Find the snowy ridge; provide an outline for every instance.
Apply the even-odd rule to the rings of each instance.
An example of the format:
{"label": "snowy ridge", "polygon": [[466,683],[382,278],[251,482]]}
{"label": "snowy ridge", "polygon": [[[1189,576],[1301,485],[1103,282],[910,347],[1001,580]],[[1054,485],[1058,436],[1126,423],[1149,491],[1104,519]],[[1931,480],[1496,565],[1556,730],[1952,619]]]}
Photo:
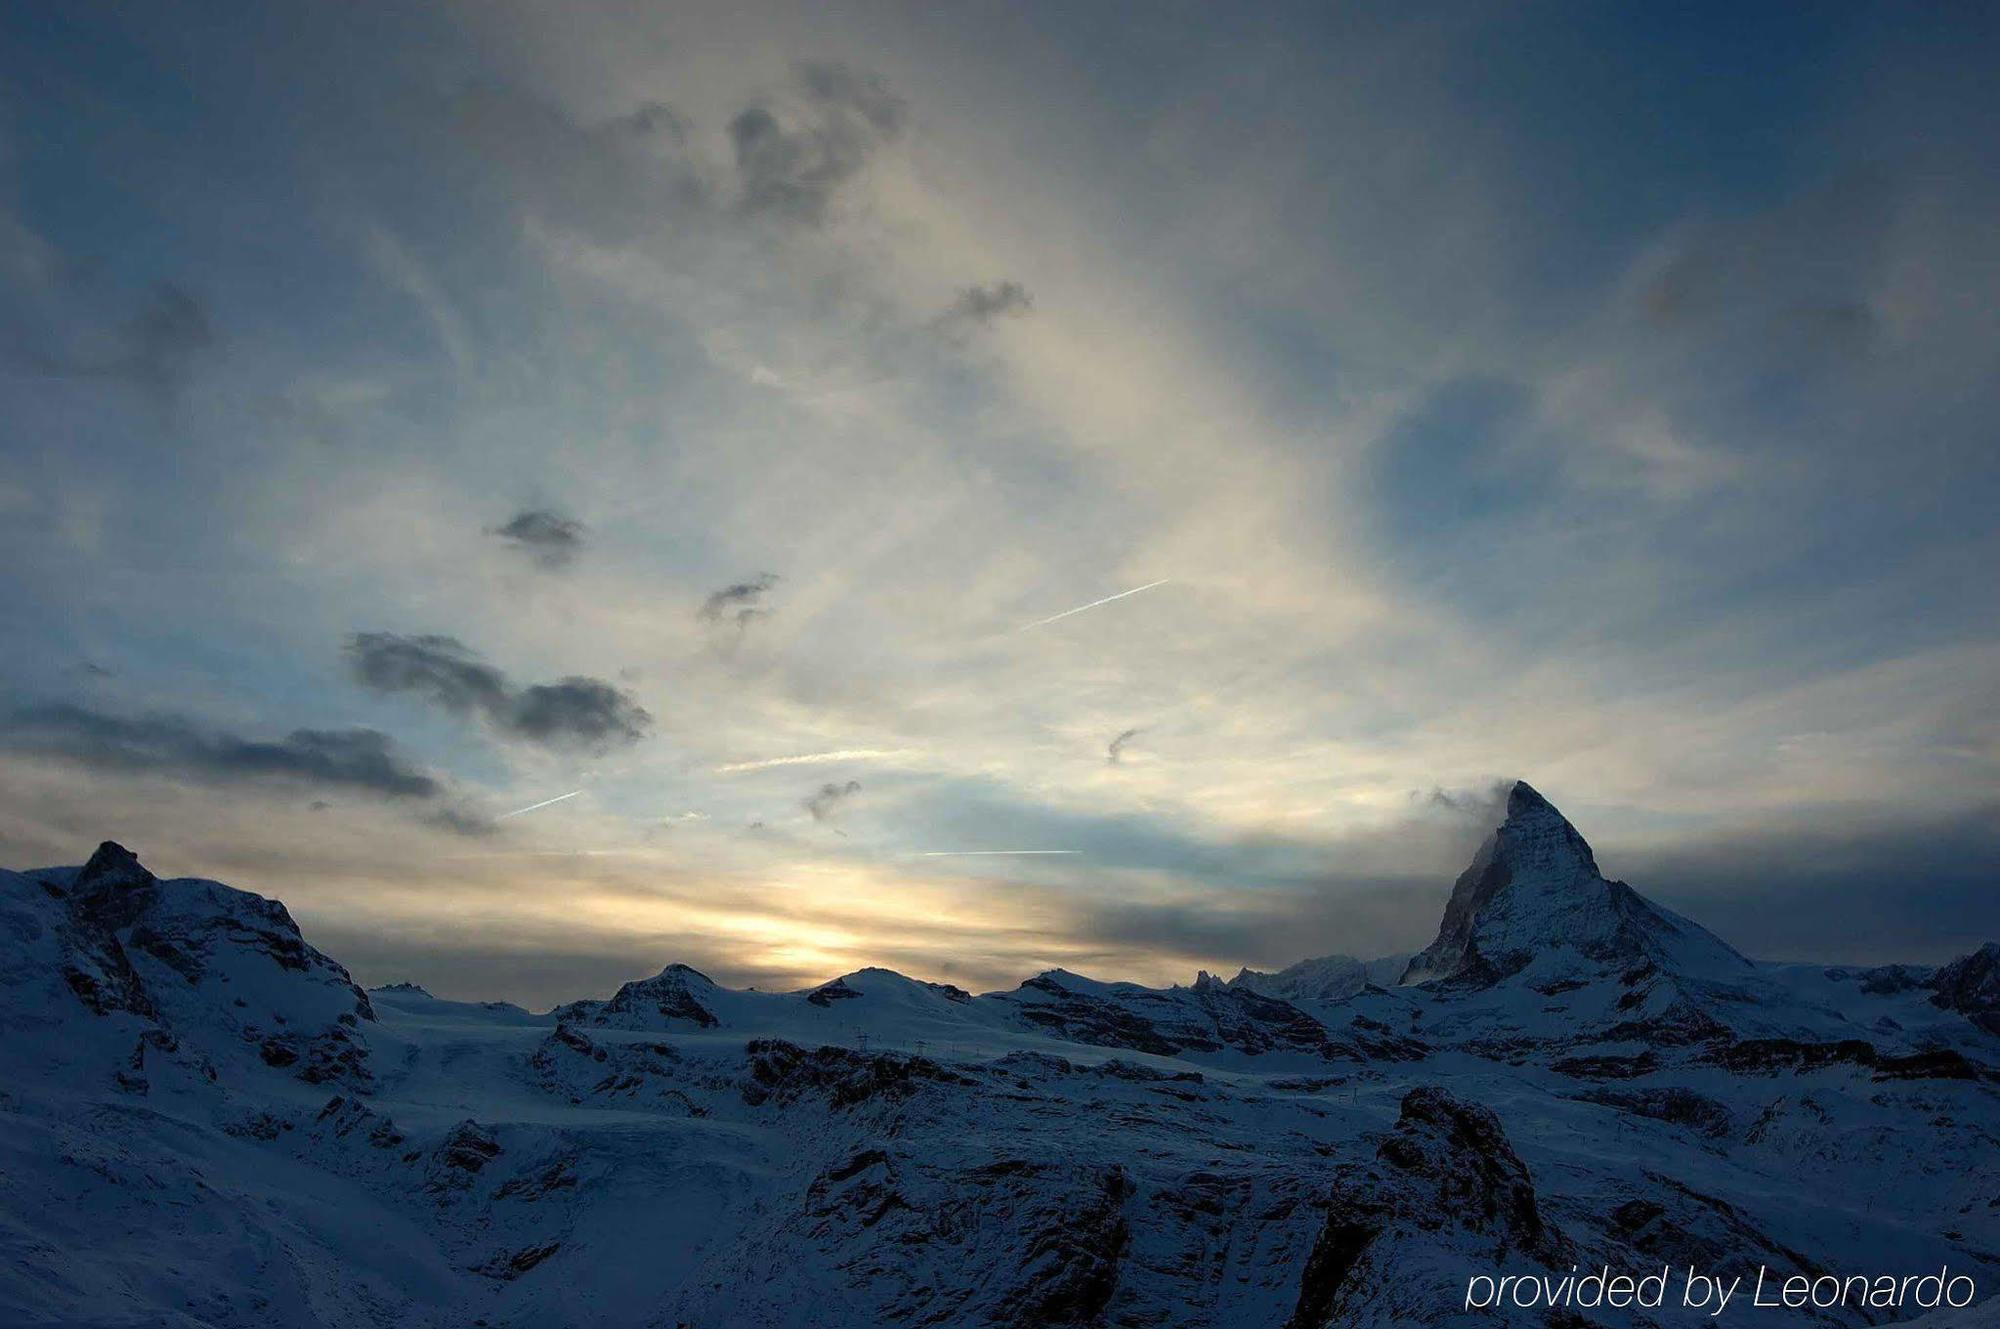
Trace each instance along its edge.
{"label": "snowy ridge", "polygon": [[[1158,990],[1054,970],[987,995],[868,968],[789,994],[730,989],[683,965],[539,1016],[506,1003],[444,1002],[409,982],[364,993],[270,901],[207,881],[159,881],[114,844],[80,868],[0,875],[0,1321],[10,1325],[501,1326],[1253,1325],[1571,1323],[1542,1311],[1462,1312],[1468,1273],[1697,1264],[1718,1272],[1959,1271],[2000,1292],[2000,1034],[1994,1029],[2000,945],[1940,967],[1760,965],[1596,871],[1587,843],[1541,796],[1520,785],[1504,822],[1457,885],[1438,936],[1398,987],[1382,963],[1335,957]],[[1913,1319],[1926,1307],[1825,1309],[1800,1320],[1853,1326]],[[1695,1323],[1703,1317],[1598,1312],[1591,1323]],[[1991,1323],[1988,1307],[1932,1324]]]}

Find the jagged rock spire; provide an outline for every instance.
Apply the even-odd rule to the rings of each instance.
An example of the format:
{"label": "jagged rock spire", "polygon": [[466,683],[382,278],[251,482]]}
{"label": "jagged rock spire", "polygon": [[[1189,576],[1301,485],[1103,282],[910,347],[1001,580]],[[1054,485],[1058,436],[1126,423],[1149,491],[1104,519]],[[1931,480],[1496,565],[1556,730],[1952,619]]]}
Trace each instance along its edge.
{"label": "jagged rock spire", "polygon": [[74,885],[79,891],[111,887],[153,884],[157,879],[140,862],[134,853],[116,842],[108,840],[101,843],[75,878]]}

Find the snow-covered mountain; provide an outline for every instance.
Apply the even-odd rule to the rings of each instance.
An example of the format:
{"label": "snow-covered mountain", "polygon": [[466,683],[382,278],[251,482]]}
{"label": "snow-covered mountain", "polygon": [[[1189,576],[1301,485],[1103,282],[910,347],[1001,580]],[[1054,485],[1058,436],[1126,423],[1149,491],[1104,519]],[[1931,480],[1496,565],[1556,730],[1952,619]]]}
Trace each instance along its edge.
{"label": "snow-covered mountain", "polygon": [[1412,959],[1402,979],[1405,984],[1449,980],[1471,987],[1486,987],[1527,971],[1546,983],[1585,980],[1604,974],[1653,965],[1685,977],[1739,976],[1751,970],[1749,962],[1705,929],[1650,902],[1622,882],[1607,881],[1599,872],[1591,849],[1567,819],[1524,781],[1510,789],[1505,820],[1487,839],[1455,885],[1435,941]]}
{"label": "snow-covered mountain", "polygon": [[1393,986],[1407,967],[1410,957],[1407,953],[1368,961],[1345,955],[1331,955],[1300,961],[1272,974],[1243,968],[1229,982],[1231,987],[1240,987],[1285,1000],[1309,1000],[1343,1001],[1358,995],[1370,986]]}
{"label": "snow-covered mountain", "polygon": [[[1093,1325],[1247,1326],[1694,1323],[1706,1313],[1466,1309],[1468,1276],[1688,1266],[1723,1275],[1964,1272],[1989,1297],[2000,1274],[2000,945],[1936,968],[1761,965],[1597,871],[1588,845],[1548,802],[1521,784],[1501,825],[1457,884],[1435,943],[1404,964],[1335,957],[1160,990],[1052,971],[987,995],[870,968],[791,994],[732,990],[683,965],[539,1016],[505,1003],[444,1002],[411,983],[361,992],[276,903],[211,882],[158,880],[114,844],[81,867],[0,875],[0,1323],[16,1325],[662,1326]],[[1803,1322],[1856,1325],[1915,1319],[1925,1306],[1846,1306],[1780,1312]],[[1991,1307],[1928,1321],[1990,1323]]]}

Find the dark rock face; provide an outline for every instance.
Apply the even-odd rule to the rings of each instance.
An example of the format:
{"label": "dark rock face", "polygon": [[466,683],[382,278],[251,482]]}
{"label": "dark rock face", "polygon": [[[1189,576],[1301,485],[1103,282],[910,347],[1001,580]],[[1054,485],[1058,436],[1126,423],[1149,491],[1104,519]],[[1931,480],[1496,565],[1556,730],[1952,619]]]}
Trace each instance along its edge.
{"label": "dark rock face", "polygon": [[744,1103],[754,1107],[770,1102],[784,1105],[809,1096],[822,1096],[833,1108],[849,1108],[873,1101],[901,1102],[911,1097],[927,1084],[970,1084],[974,1082],[926,1058],[898,1053],[871,1054],[826,1045],[809,1051],[784,1040],[762,1039],[747,1043],[748,1070],[739,1090]]}
{"label": "dark rock face", "polygon": [[677,1050],[665,1042],[631,1042],[597,1043],[571,1024],[559,1023],[528,1061],[540,1087],[565,1097],[573,1104],[609,1100],[677,1107],[692,1116],[706,1115],[678,1082],[681,1057]]}
{"label": "dark rock face", "polygon": [[1378,1151],[1382,1160],[1403,1174],[1428,1202],[1424,1208],[1451,1215],[1465,1228],[1494,1233],[1508,1246],[1550,1264],[1569,1256],[1568,1243],[1543,1222],[1532,1181],[1492,1111],[1436,1088],[1422,1087],[1405,1094],[1397,1127]]}
{"label": "dark rock face", "polygon": [[1628,1056],[1615,1054],[1587,1055],[1567,1058],[1551,1063],[1550,1069],[1558,1073],[1582,1079],[1631,1079],[1650,1074],[1659,1068],[1659,1059],[1651,1050]]}
{"label": "dark rock face", "polygon": [[1720,1042],[1705,1050],[1703,1059],[1739,1074],[1802,1074],[1846,1065],[1873,1072],[1877,1080],[1941,1079],[1979,1080],[1995,1074],[1952,1049],[1936,1049],[1898,1056],[1884,1053],[1866,1041],[1853,1039],[1827,1042],[1808,1042],[1776,1038]]}
{"label": "dark rock face", "polygon": [[1583,1100],[1611,1107],[1639,1116],[1680,1125],[1709,1138],[1723,1138],[1730,1134],[1734,1126],[1734,1117],[1723,1103],[1691,1089],[1676,1087],[1657,1087],[1631,1090],[1600,1089],[1579,1095]]}
{"label": "dark rock face", "polygon": [[1931,1000],[1937,1007],[1958,1011],[1987,1032],[2000,1036],[2000,942],[1988,942],[1978,950],[1951,962],[1936,971],[1929,981],[1934,993]]}
{"label": "dark rock face", "polygon": [[1531,1263],[1550,1269],[1565,1269],[1579,1258],[1575,1244],[1545,1217],[1531,1177],[1492,1111],[1436,1087],[1420,1087],[1406,1093],[1397,1125],[1380,1144],[1374,1164],[1340,1170],[1326,1204],[1326,1217],[1301,1272],[1297,1303],[1286,1323],[1287,1329],[1317,1329],[1330,1324],[1407,1319],[1423,1323],[1464,1292],[1462,1283],[1450,1288],[1414,1284],[1398,1255],[1399,1244],[1410,1240],[1434,1249],[1441,1243],[1477,1265],[1514,1268]]}
{"label": "dark rock face", "polygon": [[386,1150],[401,1145],[405,1138],[391,1119],[374,1111],[358,1098],[336,1095],[325,1104],[314,1119],[314,1130],[317,1135],[332,1139],[360,1138],[373,1148]]}
{"label": "dark rock face", "polygon": [[495,1256],[473,1267],[473,1271],[487,1277],[510,1282],[528,1273],[557,1253],[561,1248],[561,1241],[550,1241]]}
{"label": "dark rock face", "polygon": [[1131,1235],[1123,1210],[1134,1189],[1123,1169],[1114,1165],[1097,1173],[1094,1191],[1070,1220],[1043,1228],[1029,1244],[1014,1314],[1006,1323],[1023,1328],[1098,1324],[1117,1285],[1120,1261]]}
{"label": "dark rock face", "polygon": [[1283,1329],[1320,1329],[1332,1323],[1336,1299],[1362,1255],[1380,1232],[1380,1226],[1358,1218],[1336,1217],[1328,1220],[1317,1237],[1302,1274],[1299,1298],[1295,1308],[1284,1324]]}
{"label": "dark rock face", "polygon": [[477,1173],[502,1152],[501,1146],[489,1128],[467,1118],[456,1125],[438,1147],[435,1157],[441,1166],[467,1173]]}
{"label": "dark rock face", "polygon": [[843,979],[835,979],[810,993],[806,998],[808,1003],[823,1008],[831,1007],[837,1001],[860,999],[863,994],[845,983]]}
{"label": "dark rock face", "polygon": [[1648,1171],[1642,1192],[1616,1204],[1597,1221],[1607,1239],[1633,1252],[1641,1260],[1712,1270],[1727,1277],[1754,1276],[1760,1266],[1786,1274],[1812,1275],[1824,1272],[1813,1260],[1773,1238],[1737,1207],[1657,1172]]}

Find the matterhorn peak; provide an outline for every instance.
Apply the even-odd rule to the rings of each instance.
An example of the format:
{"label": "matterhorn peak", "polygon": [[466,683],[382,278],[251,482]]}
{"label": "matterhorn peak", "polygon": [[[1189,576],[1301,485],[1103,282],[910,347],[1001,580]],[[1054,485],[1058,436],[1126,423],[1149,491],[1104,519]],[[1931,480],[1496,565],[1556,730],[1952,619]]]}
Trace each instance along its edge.
{"label": "matterhorn peak", "polygon": [[1705,969],[1746,963],[1734,951],[1699,927],[1647,901],[1622,883],[1605,880],[1589,845],[1564,815],[1526,781],[1516,781],[1509,790],[1506,815],[1456,881],[1435,942],[1411,960],[1402,982],[1417,983],[1445,979],[1485,986],[1540,962],[1554,968],[1624,968],[1643,962]]}

